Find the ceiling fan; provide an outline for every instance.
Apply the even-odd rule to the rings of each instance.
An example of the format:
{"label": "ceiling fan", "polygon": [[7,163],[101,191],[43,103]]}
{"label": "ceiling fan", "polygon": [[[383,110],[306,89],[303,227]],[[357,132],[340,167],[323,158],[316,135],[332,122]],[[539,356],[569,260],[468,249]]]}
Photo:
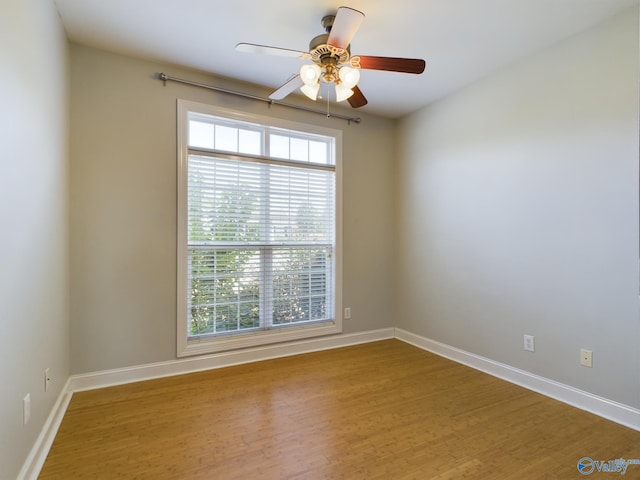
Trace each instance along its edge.
{"label": "ceiling fan", "polygon": [[427,65],[423,59],[370,56],[351,56],[350,44],[365,16],[363,12],[347,7],[340,7],[335,15],[326,15],[321,22],[326,32],[313,38],[309,45],[309,52],[247,43],[236,44],[236,50],[242,52],[276,55],[310,60],[314,63],[305,63],[297,74],[276,90],[268,97],[272,100],[281,100],[298,89],[312,100],[317,100],[321,82],[335,85],[336,101],[348,100],[353,109],[367,105],[367,100],[357,85],[360,77],[360,69],[379,70],[406,73],[421,74]]}

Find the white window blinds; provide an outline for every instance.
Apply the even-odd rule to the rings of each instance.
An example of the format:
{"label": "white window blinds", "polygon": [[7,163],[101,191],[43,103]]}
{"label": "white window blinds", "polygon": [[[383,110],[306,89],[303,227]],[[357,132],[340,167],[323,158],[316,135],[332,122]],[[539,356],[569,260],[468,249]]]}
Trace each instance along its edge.
{"label": "white window blinds", "polygon": [[219,337],[335,322],[335,300],[336,196],[335,141],[333,137],[279,128],[193,112],[189,112],[186,164],[186,271],[186,308],[187,337],[192,340],[209,337]]}

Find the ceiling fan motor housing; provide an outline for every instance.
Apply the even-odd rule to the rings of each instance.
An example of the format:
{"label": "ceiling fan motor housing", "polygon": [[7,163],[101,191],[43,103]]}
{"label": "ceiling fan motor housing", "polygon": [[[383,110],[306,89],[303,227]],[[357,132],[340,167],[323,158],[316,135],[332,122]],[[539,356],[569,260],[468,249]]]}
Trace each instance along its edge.
{"label": "ceiling fan motor housing", "polygon": [[309,45],[309,54],[314,62],[322,66],[333,63],[338,64],[343,64],[348,62],[350,57],[350,45],[345,49],[335,47],[327,44],[327,40],[330,34],[326,33],[317,36],[312,39]]}

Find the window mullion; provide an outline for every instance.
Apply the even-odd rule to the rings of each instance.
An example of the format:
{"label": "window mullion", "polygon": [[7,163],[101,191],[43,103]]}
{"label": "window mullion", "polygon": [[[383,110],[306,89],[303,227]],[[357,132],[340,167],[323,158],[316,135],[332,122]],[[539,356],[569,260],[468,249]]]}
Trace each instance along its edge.
{"label": "window mullion", "polygon": [[[218,296],[218,286],[217,281],[214,281],[213,288],[213,314],[212,312],[213,318],[212,317],[213,327],[212,329],[214,334],[217,332],[217,326],[218,304],[217,300]],[[216,272],[218,268],[218,252],[216,251],[213,255],[213,271]]]}
{"label": "window mullion", "polygon": [[262,273],[261,277],[260,296],[260,324],[263,329],[268,329],[272,327],[273,323],[273,250],[271,246],[265,246],[260,249],[261,255],[261,269]]}
{"label": "window mullion", "polygon": [[[271,206],[270,191],[270,167],[267,165],[262,165],[260,179],[260,207],[261,211],[260,234],[261,241],[264,245],[260,250],[261,279],[260,286],[260,324],[262,329],[268,329],[272,327],[273,321],[273,250],[271,246],[271,219],[270,210]],[[265,135],[265,153],[269,151],[268,136],[268,132]]]}

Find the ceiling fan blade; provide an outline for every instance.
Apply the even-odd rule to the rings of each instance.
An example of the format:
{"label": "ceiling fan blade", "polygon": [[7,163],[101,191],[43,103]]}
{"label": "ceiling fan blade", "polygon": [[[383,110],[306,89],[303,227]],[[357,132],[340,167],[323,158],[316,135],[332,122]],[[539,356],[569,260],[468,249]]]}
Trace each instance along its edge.
{"label": "ceiling fan blade", "polygon": [[304,84],[299,74],[297,74],[276,90],[269,95],[269,99],[274,100],[281,100],[297,89],[303,86]]}
{"label": "ceiling fan blade", "polygon": [[345,49],[348,47],[351,41],[365,17],[364,13],[348,7],[340,7],[337,12],[327,40],[327,44],[338,48]]}
{"label": "ceiling fan blade", "polygon": [[294,50],[248,43],[238,43],[235,48],[238,51],[248,53],[253,53],[273,55],[290,57],[297,58],[306,58],[309,54],[305,52]]}
{"label": "ceiling fan blade", "polygon": [[425,60],[419,59],[387,57],[367,56],[359,56],[359,60],[360,68],[364,69],[379,70],[407,73],[420,74],[425,70],[426,64]]}
{"label": "ceiling fan blade", "polygon": [[363,106],[367,104],[368,102],[366,98],[362,93],[357,85],[352,89],[354,94],[347,99],[352,108],[358,108]]}

